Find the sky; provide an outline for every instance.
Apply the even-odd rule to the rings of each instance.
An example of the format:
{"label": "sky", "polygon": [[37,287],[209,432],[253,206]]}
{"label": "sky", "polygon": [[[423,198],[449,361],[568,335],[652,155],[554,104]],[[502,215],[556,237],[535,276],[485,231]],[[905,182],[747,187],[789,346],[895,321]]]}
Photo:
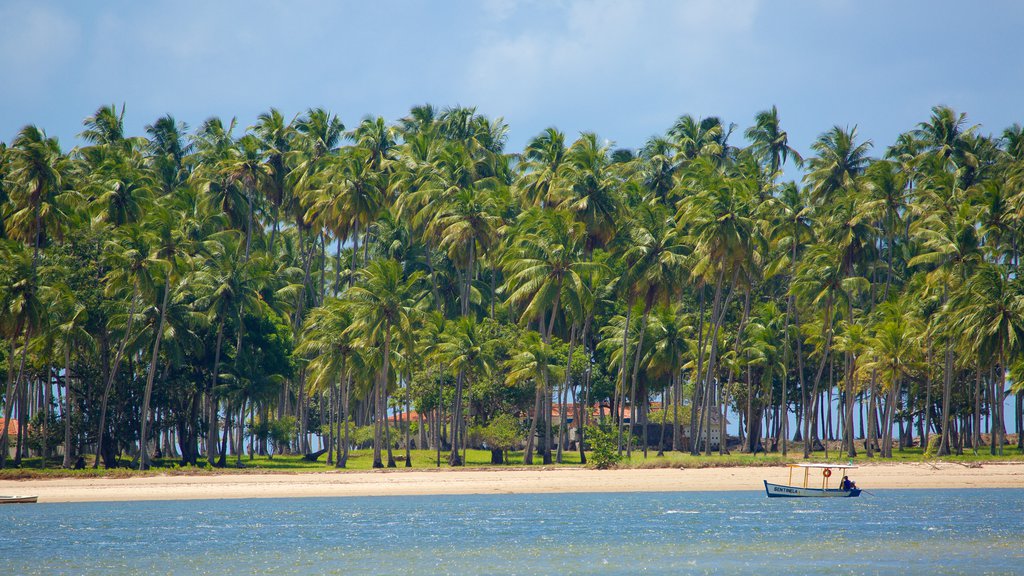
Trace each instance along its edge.
{"label": "sky", "polygon": [[1024,48],[1018,27],[1024,22],[1024,1],[735,0],[535,0],[268,1],[78,2],[0,0],[0,141],[11,141],[23,125],[36,123],[68,149],[77,144],[82,120],[104,104],[126,105],[126,131],[137,136],[157,118],[168,113],[194,127],[210,116],[235,117],[243,129],[272,106],[291,118],[311,107],[325,107],[353,128],[366,114],[397,120],[418,104],[474,106],[488,117],[503,117],[510,127],[507,151],[517,151],[547,126],[555,126],[571,137],[590,130],[620,147],[635,148],[664,131],[681,115],[717,116],[738,126],[734,144],[759,111],[776,105],[792,145],[806,155],[815,138],[834,125],[858,127],[860,136],[874,141],[877,156],[903,131],[928,118],[931,107],[942,103],[962,112],[987,135],[1024,120]]}

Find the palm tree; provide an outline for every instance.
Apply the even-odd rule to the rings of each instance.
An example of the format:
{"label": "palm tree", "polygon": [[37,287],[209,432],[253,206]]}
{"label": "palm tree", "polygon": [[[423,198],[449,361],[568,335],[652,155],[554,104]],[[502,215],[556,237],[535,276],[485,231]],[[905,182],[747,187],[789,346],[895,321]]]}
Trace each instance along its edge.
{"label": "palm tree", "polygon": [[[681,303],[656,308],[650,322],[650,350],[644,360],[646,371],[653,377],[667,377],[672,396],[673,440],[673,450],[680,451],[682,447],[681,442],[682,433],[679,411],[682,395],[682,371],[689,352],[688,340],[692,330],[692,319]],[[662,439],[664,436],[664,418],[668,412],[668,408],[663,401]],[[664,450],[663,442],[659,442],[659,456]]]}
{"label": "palm tree", "polygon": [[256,194],[267,182],[274,175],[261,160],[260,142],[253,136],[247,135],[238,140],[238,149],[222,163],[220,170],[224,178],[225,186],[238,185],[243,192],[247,206],[245,254],[245,259],[249,257],[253,230],[256,225],[255,218],[255,210]]}
{"label": "palm tree", "polygon": [[[43,321],[45,303],[43,298],[47,288],[39,285],[30,254],[22,245],[8,241],[0,245],[0,250],[5,266],[0,267],[0,272],[4,273],[4,281],[0,290],[0,303],[3,307],[0,319],[4,334],[10,341],[10,349],[7,355],[8,369],[4,414],[5,422],[9,422],[15,401],[15,394],[21,395],[30,339],[38,332]],[[9,426],[5,425],[0,432],[0,468],[4,467],[8,454],[8,443]],[[14,368],[17,349],[16,344],[18,336],[22,337],[21,353],[15,377]],[[21,452],[16,453],[16,465],[20,463]]]}
{"label": "palm tree", "polygon": [[87,331],[88,313],[85,305],[75,299],[75,295],[69,289],[62,289],[60,322],[57,327],[61,340],[61,347],[64,359],[64,371],[65,403],[62,409],[62,418],[64,422],[64,453],[62,467],[71,469],[76,447],[73,442],[71,433],[72,413],[75,402],[73,390],[71,383],[72,374],[71,367],[71,359],[76,350],[80,353],[90,351],[95,348],[95,342],[91,334]]}
{"label": "palm tree", "polygon": [[954,328],[960,331],[966,344],[990,365],[997,368],[998,377],[994,379],[990,393],[990,403],[992,415],[992,434],[991,453],[1003,455],[1003,405],[1006,394],[1006,368],[1024,347],[1024,296],[1017,279],[1010,280],[1001,268],[990,264],[982,264],[964,287],[964,296],[960,302],[961,318],[955,321]]}
{"label": "palm tree", "polygon": [[159,118],[151,125],[147,125],[145,129],[149,137],[150,164],[157,176],[163,193],[168,194],[172,193],[186,182],[189,175],[189,169],[185,163],[186,157],[193,151],[193,143],[187,142],[185,136],[188,131],[187,123],[176,121],[171,115],[166,115]]}
{"label": "palm tree", "polygon": [[152,219],[148,224],[153,227],[155,241],[151,258],[156,265],[159,274],[163,276],[163,286],[160,297],[158,326],[155,333],[143,397],[140,425],[140,434],[139,438],[140,454],[139,463],[140,471],[149,467],[149,454],[146,448],[149,410],[157,364],[167,322],[167,315],[172,293],[176,287],[174,283],[180,281],[180,271],[188,257],[178,226],[182,215],[171,207],[160,205],[152,214]]}
{"label": "palm tree", "polygon": [[152,234],[138,226],[125,226],[117,229],[118,235],[115,239],[107,243],[106,252],[109,259],[108,271],[104,279],[105,291],[110,295],[129,293],[127,314],[122,317],[118,315],[111,316],[111,324],[124,326],[123,333],[108,374],[101,400],[99,424],[93,468],[97,468],[104,449],[104,440],[106,433],[106,419],[108,399],[114,382],[117,378],[126,347],[136,336],[132,329],[137,317],[138,304],[142,295],[153,291],[155,270],[159,265],[158,260],[151,256]]}
{"label": "palm tree", "polygon": [[311,389],[316,390],[339,387],[340,400],[339,429],[344,426],[343,436],[338,436],[339,448],[336,467],[343,468],[347,465],[349,442],[349,416],[348,411],[351,377],[352,372],[348,362],[353,355],[354,342],[352,326],[354,321],[351,308],[351,303],[340,299],[328,298],[322,306],[312,310],[306,323],[302,339],[296,348],[296,353],[310,359],[308,368]]}
{"label": "palm tree", "polygon": [[[693,163],[685,177],[684,185],[695,192],[681,200],[676,217],[677,222],[692,237],[694,257],[691,274],[715,285],[711,309],[711,324],[707,333],[710,346],[708,362],[704,374],[698,374],[699,381],[702,377],[706,400],[712,396],[710,392],[715,380],[718,355],[719,332],[741,276],[748,282],[754,277],[753,267],[758,263],[764,242],[755,224],[752,212],[752,184],[747,178],[723,176],[710,161],[700,160]],[[710,418],[703,418],[708,428],[705,450],[710,455]],[[731,277],[729,292],[724,291],[727,276]],[[703,413],[711,414],[709,405]],[[697,444],[693,443],[693,451],[697,451]]]}
{"label": "palm tree", "polygon": [[[510,384],[518,384],[532,380],[539,393],[547,388],[546,383],[553,379],[558,380],[563,376],[562,372],[563,368],[559,363],[552,346],[542,338],[539,332],[528,330],[521,334],[516,352],[506,363],[506,381]],[[537,432],[538,419],[544,416],[535,410],[530,423],[523,463],[528,465],[533,463],[533,448]]]}
{"label": "palm tree", "polygon": [[196,301],[196,308],[206,311],[209,323],[217,325],[211,383],[207,392],[208,401],[207,412],[207,458],[211,465],[215,464],[216,450],[218,404],[216,398],[225,325],[229,319],[234,319],[236,335],[236,355],[241,355],[245,313],[257,313],[265,306],[261,292],[268,280],[269,271],[262,257],[246,260],[236,231],[226,231],[215,236],[205,243],[206,256],[200,262],[194,279],[203,294]]}
{"label": "palm tree", "polygon": [[778,173],[783,164],[792,156],[797,166],[802,166],[803,158],[796,150],[789,146],[788,135],[780,126],[777,108],[773,105],[771,109],[758,112],[755,118],[755,125],[747,129],[744,134],[747,139],[751,141],[751,148],[753,152],[762,162],[766,164],[772,174]]}
{"label": "palm tree", "polygon": [[811,188],[811,197],[816,203],[827,204],[837,192],[852,187],[856,178],[866,169],[869,159],[867,155],[873,145],[870,140],[857,144],[857,127],[843,129],[839,126],[835,126],[820,136],[811,146],[817,155],[810,159],[805,180]]}
{"label": "palm tree", "polygon": [[620,183],[611,169],[609,154],[610,143],[600,144],[595,133],[584,133],[572,144],[567,153],[566,182],[566,194],[556,208],[571,212],[586,226],[587,240],[583,251],[588,260],[594,249],[607,243],[615,233],[617,219],[621,204],[619,189]]}
{"label": "palm tree", "polygon": [[[635,296],[644,303],[630,386],[630,402],[633,415],[630,419],[630,428],[627,445],[627,455],[631,455],[632,442],[637,419],[644,425],[644,454],[647,455],[646,430],[646,401],[642,407],[638,402],[637,385],[646,329],[651,308],[657,303],[666,303],[679,294],[685,274],[684,265],[689,249],[669,213],[658,204],[642,204],[637,210],[628,232],[629,244],[622,257],[627,269],[619,281],[627,293],[626,302],[630,306]],[[624,331],[624,350],[628,334]],[[642,392],[639,396],[646,399],[648,394]],[[625,385],[625,374],[623,370],[623,385]]]}
{"label": "palm tree", "polygon": [[[859,371],[864,375],[872,375],[877,372],[886,384],[882,391],[888,393],[888,397],[882,423],[882,434],[881,457],[892,458],[892,428],[897,396],[899,392],[902,379],[910,376],[916,368],[919,343],[917,336],[921,331],[920,326],[895,303],[885,303],[880,309],[880,322],[875,328],[875,335],[867,342],[873,359],[860,366]],[[875,426],[875,390],[872,391],[867,442],[869,446],[873,445],[878,436]],[[871,448],[867,448],[870,456]]]}
{"label": "palm tree", "polygon": [[529,142],[523,154],[523,167],[525,171],[517,183],[517,192],[525,205],[552,206],[564,197],[564,193],[567,149],[565,143],[565,134],[550,126]]}
{"label": "palm tree", "polygon": [[416,307],[421,299],[420,281],[422,275],[416,272],[407,276],[402,272],[401,263],[392,259],[373,260],[361,273],[361,282],[348,289],[357,322],[353,326],[370,346],[383,346],[379,376],[375,380],[374,394],[375,406],[374,468],[382,468],[381,451],[381,436],[386,414],[386,401],[389,372],[392,361],[392,340],[396,330],[400,339],[412,332],[412,318],[417,313]]}
{"label": "palm tree", "polygon": [[451,449],[449,460],[450,466],[460,466],[464,464],[463,458],[459,456],[460,438],[465,445],[467,425],[463,407],[464,391],[470,388],[475,378],[488,376],[492,369],[492,363],[487,350],[490,342],[485,332],[473,317],[462,317],[448,325],[448,329],[441,334],[441,341],[436,345],[434,353],[439,360],[448,366],[449,370],[456,376],[456,387],[452,406]]}

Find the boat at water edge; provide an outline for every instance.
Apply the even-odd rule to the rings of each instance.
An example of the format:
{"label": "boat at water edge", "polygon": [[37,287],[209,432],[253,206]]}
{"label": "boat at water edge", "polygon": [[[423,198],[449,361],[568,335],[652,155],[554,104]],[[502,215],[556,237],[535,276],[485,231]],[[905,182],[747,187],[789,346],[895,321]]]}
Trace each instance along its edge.
{"label": "boat at water edge", "polygon": [[0,504],[34,503],[36,503],[38,499],[38,496],[8,496],[0,495]]}
{"label": "boat at water edge", "polygon": [[[851,482],[849,486],[844,486],[842,481],[838,487],[830,488],[829,481],[833,469],[839,470],[845,479],[847,470],[857,468],[855,465],[799,463],[801,464],[789,464],[789,482],[785,484],[775,484],[763,481],[768,498],[781,497],[858,497],[862,491]],[[802,468],[804,472],[802,485],[793,485],[793,470]],[[811,470],[820,470],[822,479],[820,488],[815,479],[815,485],[809,485]]]}

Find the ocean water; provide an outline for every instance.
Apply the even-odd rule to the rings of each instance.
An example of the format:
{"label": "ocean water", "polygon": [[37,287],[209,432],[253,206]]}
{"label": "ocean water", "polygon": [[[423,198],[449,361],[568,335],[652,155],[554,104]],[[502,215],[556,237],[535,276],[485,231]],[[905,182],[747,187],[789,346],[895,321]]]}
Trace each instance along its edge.
{"label": "ocean water", "polygon": [[49,504],[0,506],[0,574],[361,574],[865,574],[1024,574],[1024,488],[996,490],[878,490],[854,499],[767,499],[763,492],[717,492],[266,499]]}

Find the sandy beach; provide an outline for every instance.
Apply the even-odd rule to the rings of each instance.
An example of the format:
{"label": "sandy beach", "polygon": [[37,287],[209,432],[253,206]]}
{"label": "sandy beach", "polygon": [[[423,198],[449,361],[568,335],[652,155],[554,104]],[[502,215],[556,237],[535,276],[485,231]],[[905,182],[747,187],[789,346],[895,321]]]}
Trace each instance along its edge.
{"label": "sandy beach", "polygon": [[[0,481],[0,494],[39,495],[39,502],[71,502],[249,498],[541,493],[742,490],[762,490],[762,479],[784,483],[789,477],[785,467],[732,468],[694,469],[631,469],[600,471],[580,468],[473,470],[342,472],[278,474],[175,475],[128,478],[107,478]],[[1024,463],[989,463],[973,468],[953,463],[926,464],[920,463],[881,464],[862,466],[851,474],[860,487],[872,490],[930,488],[1024,488]]]}

